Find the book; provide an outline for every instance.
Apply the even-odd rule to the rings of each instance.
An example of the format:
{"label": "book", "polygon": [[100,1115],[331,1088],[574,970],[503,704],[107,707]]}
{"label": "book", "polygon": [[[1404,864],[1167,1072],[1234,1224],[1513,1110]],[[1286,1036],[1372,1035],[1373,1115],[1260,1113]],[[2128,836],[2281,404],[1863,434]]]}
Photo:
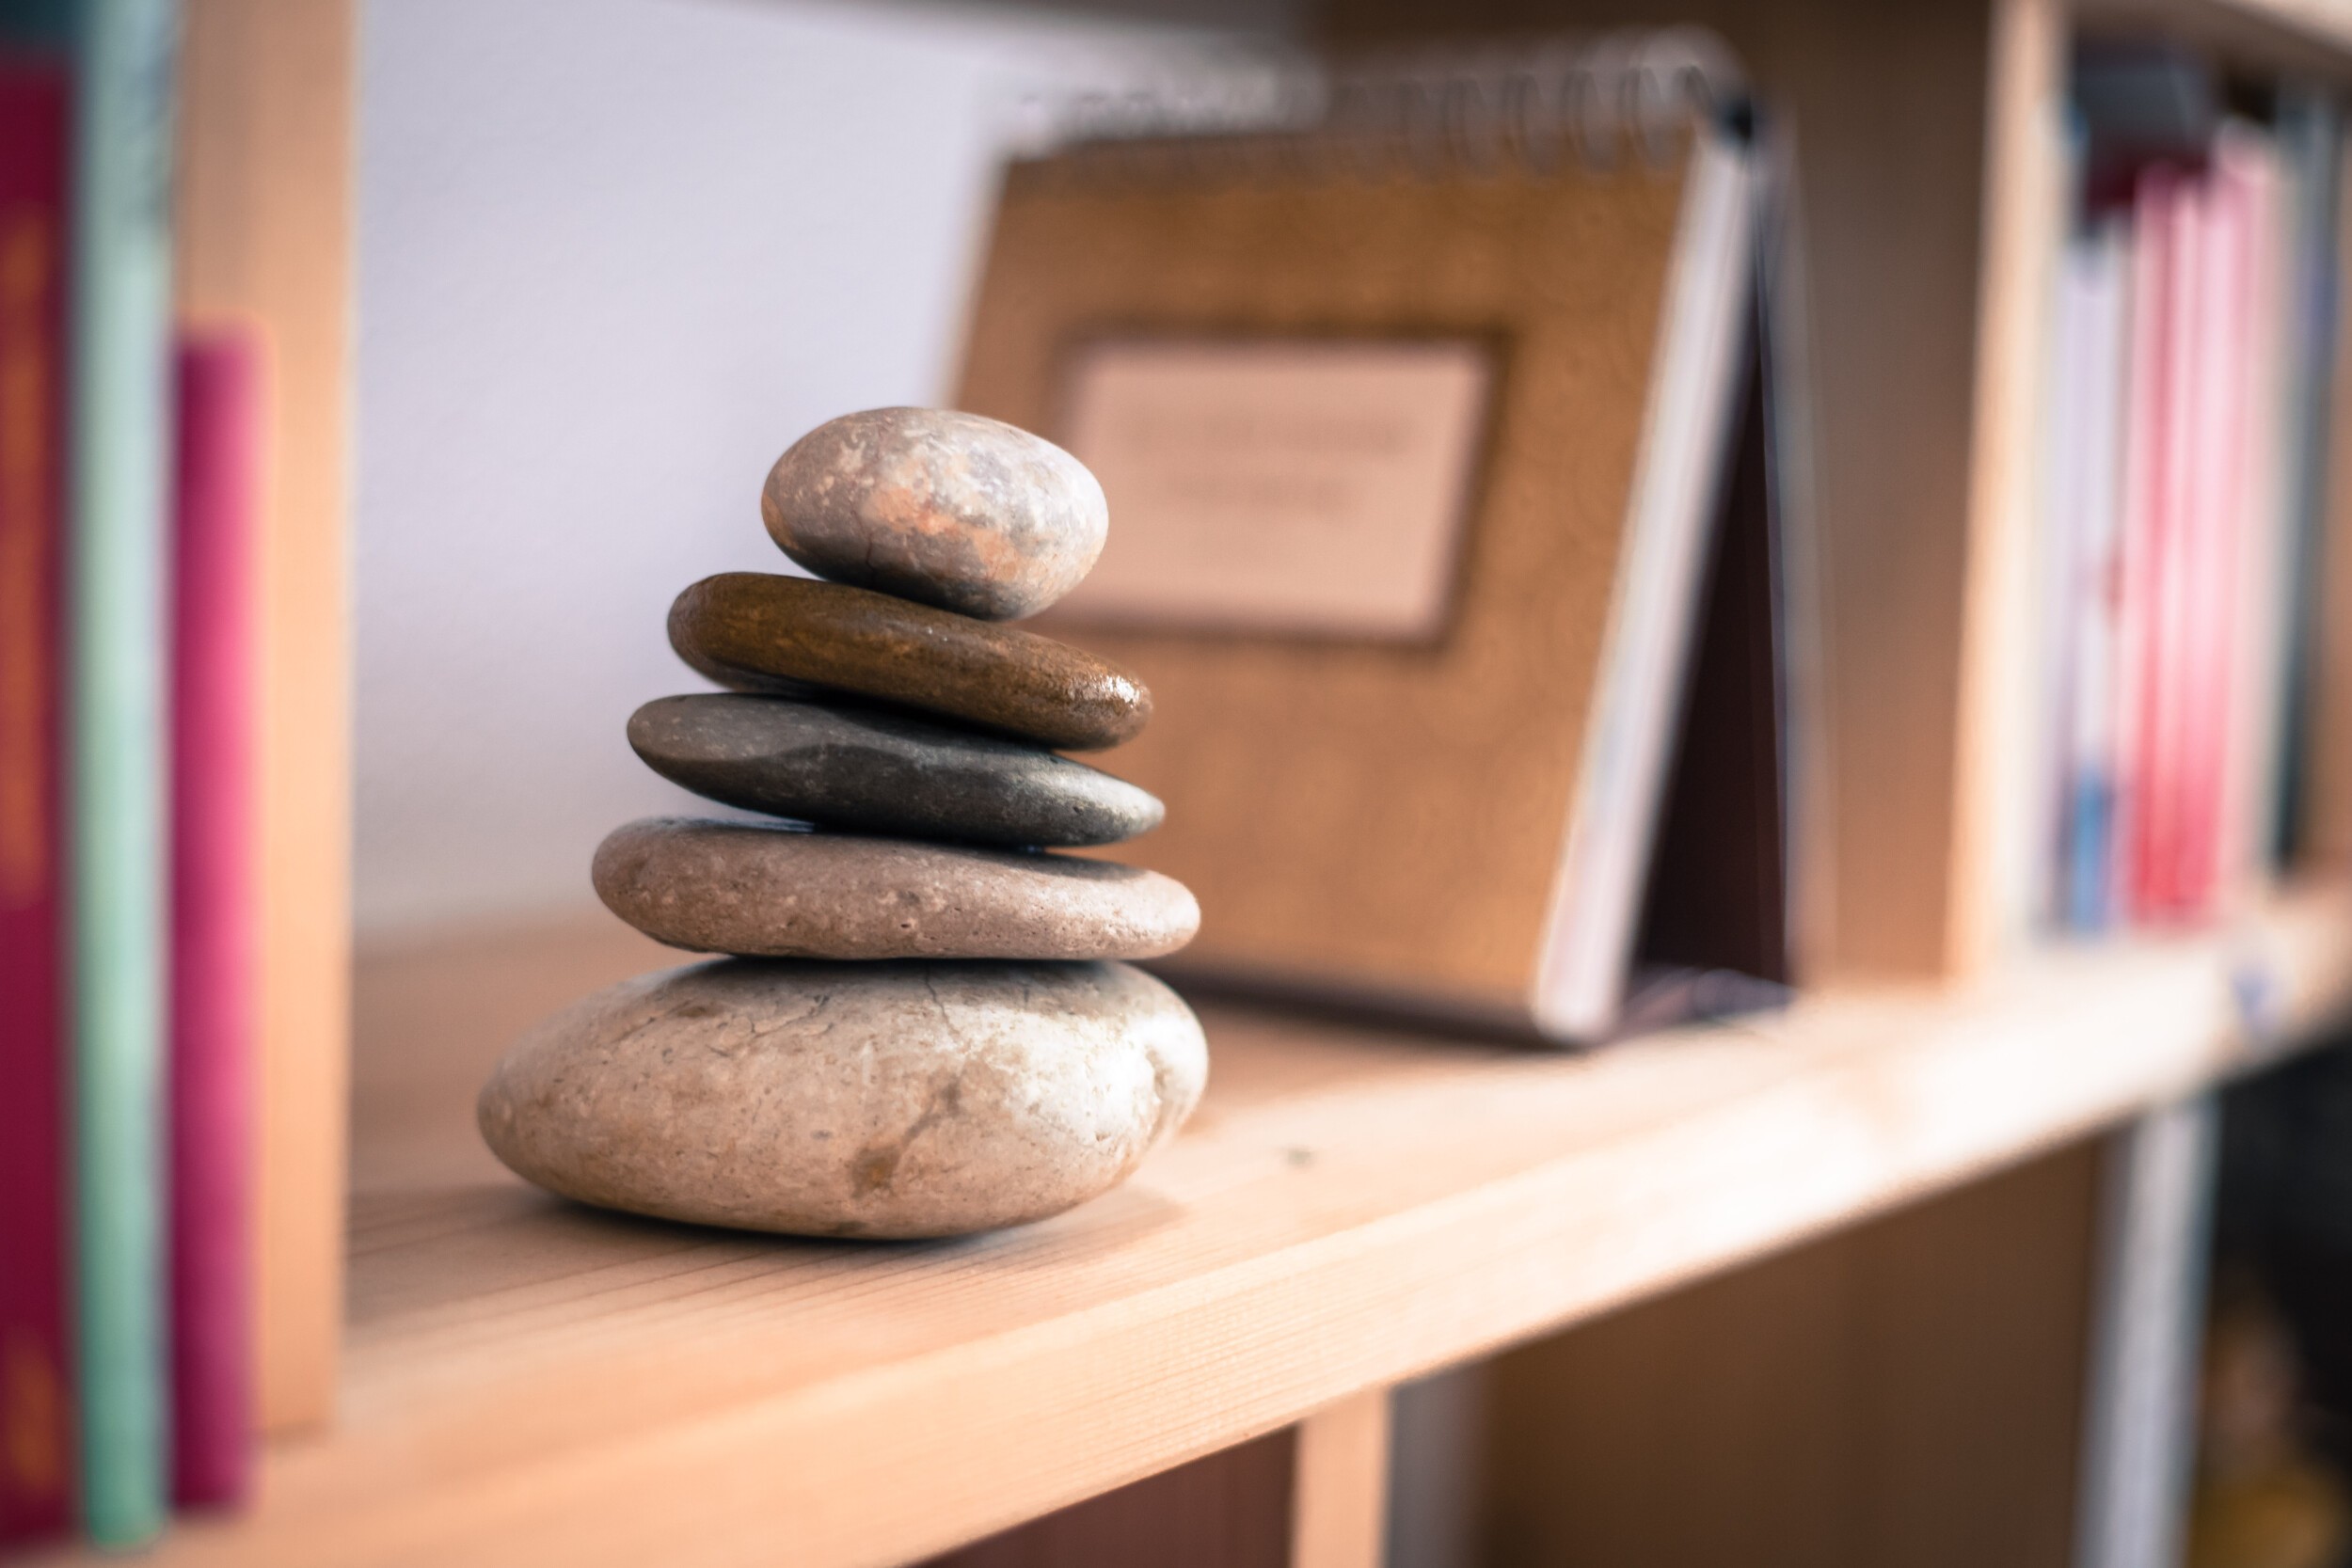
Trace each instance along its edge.
{"label": "book", "polygon": [[2193,882],[2197,799],[2203,736],[2196,663],[2204,616],[2199,592],[2201,572],[2210,570],[2215,440],[2202,417],[2217,348],[2205,277],[2211,259],[2212,202],[2195,173],[2161,164],[2141,175],[2135,208],[2136,289],[2123,581],[2124,661],[2128,709],[2122,763],[2117,864],[2121,903],[2135,921],[2175,919],[2200,912]]}
{"label": "book", "polygon": [[246,1492],[250,1440],[250,1187],[259,916],[256,876],[257,515],[262,451],[261,351],[248,334],[229,327],[185,335],[177,354],[173,586],[169,1166],[171,1444],[173,1501],[183,1508],[234,1504]]}
{"label": "book", "polygon": [[58,1533],[70,1524],[74,1467],[71,1426],[66,1168],[67,1072],[63,877],[61,575],[68,75],[63,61],[27,54],[0,54],[0,1548]]}
{"label": "book", "polygon": [[2267,879],[2279,833],[2281,745],[2291,693],[2288,652],[2293,625],[2291,480],[2297,388],[2288,334],[2294,314],[2293,195],[2281,144],[2273,131],[2231,125],[2217,145],[2214,180],[2231,198],[2232,249],[2238,265],[2228,309],[2238,347],[2231,422],[2237,456],[2223,497],[2230,590],[2224,632],[2227,665],[2217,679],[2216,747],[2219,759],[2207,905],[2218,912],[2242,905]]}
{"label": "book", "polygon": [[2117,787],[2116,696],[2120,446],[2127,364],[2124,348],[2132,253],[2128,228],[2108,218],[2070,241],[2061,259],[2057,312],[2057,356],[2045,471],[2049,632],[2056,737],[2050,749],[2043,823],[2049,861],[2042,915],[2046,923],[2083,932],[2104,928],[2112,912],[2112,820]]}
{"label": "book", "polygon": [[2129,862],[2135,916],[2145,924],[2191,919],[2201,913],[2199,830],[2208,735],[2204,659],[2217,652],[2211,633],[2209,583],[2202,574],[2215,568],[2216,483],[2224,443],[2215,425],[2226,343],[2212,283],[2221,223],[2215,191],[2194,175],[2178,184],[2169,213],[2171,254],[2165,305],[2169,367],[2157,437],[2161,485],[2151,558],[2154,568],[2140,766],[2146,784],[2140,834]]}
{"label": "book", "polygon": [[[2317,605],[2306,656],[2306,689],[2301,705],[2302,772],[2309,780],[2295,818],[2298,853],[2307,861],[2341,863],[2352,859],[2352,548],[2323,549],[2309,589]],[[2325,472],[2320,481],[2321,532],[2329,541],[2352,537],[2352,473],[2345,457],[2352,452],[2352,399],[2341,390],[2352,385],[2352,331],[2344,331],[2340,304],[2322,326],[2328,337],[2320,351],[2328,356],[2327,383],[2333,388],[2325,410]],[[2352,256],[2352,159],[2338,146],[2334,243],[2338,257]]]}
{"label": "book", "polygon": [[2275,166],[2266,135],[2233,122],[2217,131],[2206,168],[2152,167],[2141,177],[2136,236],[2138,274],[2124,577],[2131,689],[2119,866],[2125,908],[2141,923],[2207,918],[2247,882],[2272,792],[2264,765],[2272,747],[2263,711],[2277,701],[2281,677],[2267,645],[2282,610],[2274,432],[2280,416],[2269,368],[2275,355],[2268,323],[2278,211]]}
{"label": "book", "polygon": [[2324,605],[2329,432],[2339,316],[2339,186],[2344,174],[2342,117],[2330,94],[2309,88],[2288,88],[2280,105],[2279,132],[2289,194],[2286,324],[2282,361],[2288,423],[2281,500],[2289,572],[2288,611],[2280,629],[2285,675],[2276,756],[2277,798],[2270,849],[2274,861],[2290,860],[2308,844],[2314,716],[2312,706],[2321,656],[2319,626]]}
{"label": "book", "polygon": [[2099,244],[2088,369],[2092,404],[2086,430],[2090,471],[2086,480],[2077,597],[2084,617],[2077,643],[2081,659],[2075,671],[2074,741],[2080,770],[2074,776],[2069,814],[2068,909],[2077,926],[2097,929],[2112,919],[2115,878],[2113,842],[2118,768],[2117,661],[2121,656],[2121,462],[2125,399],[2126,333],[2132,278],[2127,228],[2110,222]]}
{"label": "book", "polygon": [[169,471],[171,252],[168,213],[176,8],[169,0],[89,0],[77,13],[71,389],[72,854],[76,1335],[84,1528],[100,1545],[127,1546],[153,1538],[166,1518],[166,1426],[163,1052],[167,994],[166,496]]}
{"label": "book", "polygon": [[[1168,802],[1168,824],[1123,853],[1192,886],[1204,914],[1185,972],[1532,1028],[1556,1040],[1601,1037],[1645,1010],[1628,996],[1659,837],[1756,335],[1755,167],[1750,148],[1708,109],[1736,96],[1736,70],[1686,34],[1577,55],[1529,50],[1524,75],[1465,56],[1368,71],[1277,100],[1333,105],[1311,122],[1216,127],[1217,135],[1107,135],[1081,126],[1063,150],[1008,168],[970,331],[961,405],[1051,435],[1097,471],[1115,523],[1095,574],[1040,625],[1136,669],[1154,692],[1155,719],[1116,766]],[[1467,147],[1412,126],[1413,104],[1531,103],[1581,71],[1579,103],[1641,105],[1609,127],[1556,125]],[[1707,103],[1629,89],[1635,80],[1679,85]],[[1777,740],[1754,752],[1780,769]]]}
{"label": "book", "polygon": [[2062,711],[2047,915],[2058,926],[2092,930],[2116,916],[2140,925],[2210,921],[2258,892],[2300,834],[2301,773],[2330,754],[2313,692],[2328,660],[2319,610],[2330,562],[2321,546],[2328,371],[2336,353],[2332,299],[2339,171],[2334,120],[2285,98],[2278,129],[2195,110],[2204,93],[2122,91],[2112,72],[2094,71],[2111,124],[2091,123],[2084,232],[2071,244],[2056,294],[2056,361],[2045,448],[2044,525],[2055,546],[2058,668],[2045,698]]}

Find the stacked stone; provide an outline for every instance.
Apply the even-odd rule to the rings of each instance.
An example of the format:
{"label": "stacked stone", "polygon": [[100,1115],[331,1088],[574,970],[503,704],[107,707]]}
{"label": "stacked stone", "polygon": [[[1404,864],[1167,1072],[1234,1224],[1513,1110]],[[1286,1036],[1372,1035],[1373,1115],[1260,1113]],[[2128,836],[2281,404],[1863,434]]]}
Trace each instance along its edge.
{"label": "stacked stone", "polygon": [[1131,739],[1150,717],[1149,692],[1128,673],[1073,647],[1001,624],[1040,610],[1078,584],[1099,555],[1109,520],[1100,486],[1074,457],[1014,427],[958,412],[886,408],[834,420],[791,446],[769,474],[761,512],[777,545],[823,581],[736,572],[696,582],[675,601],[668,634],[681,658],[729,691],[658,699],[630,719],[629,743],[654,770],[706,798],[786,821],[652,818],[617,829],[596,851],[593,881],[614,913],[666,944],[731,957],[630,981],[580,1003],[516,1045],[484,1088],[478,1115],[485,1141],[512,1169],[546,1188],[591,1203],[680,1220],[795,1233],[883,1238],[957,1234],[1046,1217],[1109,1189],[1191,1113],[1206,1076],[1206,1049],[1197,1021],[1168,988],[1124,961],[1172,953],[1195,933],[1200,911],[1183,885],[1148,870],[1052,851],[1118,842],[1157,825],[1162,804],[1138,787],[1057,753]]}

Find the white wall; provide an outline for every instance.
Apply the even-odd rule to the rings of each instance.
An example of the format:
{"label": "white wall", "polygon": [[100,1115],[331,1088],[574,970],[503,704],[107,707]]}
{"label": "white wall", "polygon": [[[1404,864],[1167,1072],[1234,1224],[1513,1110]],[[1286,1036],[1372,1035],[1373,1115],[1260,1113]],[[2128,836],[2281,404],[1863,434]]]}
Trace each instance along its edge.
{"label": "white wall", "polygon": [[840,0],[371,0],[361,40],[357,419],[358,915],[363,930],[589,903],[587,862],[597,838],[623,819],[691,801],[638,765],[623,738],[627,717],[643,700],[701,685],[667,651],[663,616],[678,589],[715,570],[785,568],[759,525],[756,492],[773,455],[807,427],[851,408],[944,398],[1006,106],[1023,83],[1117,81],[1186,48],[1185,35],[1069,16]]}

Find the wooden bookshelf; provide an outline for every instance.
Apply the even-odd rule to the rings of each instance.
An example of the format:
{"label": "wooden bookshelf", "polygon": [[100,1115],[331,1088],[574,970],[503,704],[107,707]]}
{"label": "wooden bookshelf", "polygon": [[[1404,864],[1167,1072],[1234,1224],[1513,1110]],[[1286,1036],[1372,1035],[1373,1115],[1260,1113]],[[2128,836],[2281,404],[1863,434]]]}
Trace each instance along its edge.
{"label": "wooden bookshelf", "polygon": [[180,1525],[156,1556],[191,1564],[905,1562],[1222,1452],[1287,1491],[1279,1550],[1303,1568],[1377,1560],[1388,1394],[1398,1381],[1481,1357],[1966,1186],[2280,1054],[2352,1003],[2352,885],[2307,884],[2223,931],[2006,960],[1994,912],[2002,733],[2015,713],[2003,616],[2023,565],[2042,270],[2057,230],[2051,117],[2070,28],[2161,29],[2259,64],[2342,75],[2352,63],[2352,0],[1326,0],[1317,25],[1350,40],[1621,21],[1713,23],[1795,122],[1813,306],[1804,350],[1815,392],[1827,785],[1803,844],[1811,997],[1787,1016],[1565,1055],[1263,1011],[1207,1008],[1216,1071],[1201,1115],[1125,1189],[1041,1227],[956,1243],[866,1247],[760,1239],[638,1222],[558,1203],[508,1177],[473,1134],[471,1095],[497,1052],[527,1024],[586,990],[671,958],[614,924],[459,935],[360,955],[347,1230],[340,1233],[348,790],[342,581],[353,8],[342,0],[190,0],[183,223],[189,308],[262,315],[278,333],[285,412],[274,513],[271,1014],[262,1174],[263,1406],[275,1432],[260,1502],[240,1519]]}
{"label": "wooden bookshelf", "polygon": [[545,1009],[665,956],[616,924],[475,936],[362,955],[347,1333],[338,1422],[331,1434],[274,1449],[260,1504],[241,1521],[177,1529],[158,1559],[183,1563],[712,1562],[889,1563],[922,1557],[1303,1419],[1294,1518],[1354,1547],[1320,1559],[1366,1562],[1365,1498],[1378,1496],[1365,1396],[1978,1177],[2280,1054],[2352,998],[2352,889],[2311,886],[2218,933],[2051,955],[1963,991],[1883,988],[1823,994],[1786,1015],[1565,1054],[1225,1007],[1206,1008],[1216,1069],[1197,1120],[1126,1187],[1054,1223],[957,1243],[883,1246],[776,1241],[634,1221],[560,1203],[506,1176],[472,1134],[470,1096],[504,1042]]}

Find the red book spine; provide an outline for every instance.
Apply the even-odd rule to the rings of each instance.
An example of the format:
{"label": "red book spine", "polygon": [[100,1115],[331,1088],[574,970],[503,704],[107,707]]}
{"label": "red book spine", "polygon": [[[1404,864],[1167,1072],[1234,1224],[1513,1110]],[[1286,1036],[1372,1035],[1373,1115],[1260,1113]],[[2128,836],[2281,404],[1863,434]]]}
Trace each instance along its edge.
{"label": "red book spine", "polygon": [[61,792],[63,397],[68,87],[62,65],[0,59],[0,1545],[59,1532],[70,1523],[73,1486],[67,1303],[66,1079]]}
{"label": "red book spine", "polygon": [[2184,919],[2208,913],[2215,885],[2221,786],[2228,750],[2228,705],[2235,673],[2232,611],[2236,594],[2236,528],[2243,452],[2240,434],[2249,389],[2242,382],[2248,344],[2238,299],[2245,281],[2250,222],[2241,182],[2231,178],[2224,149],[2209,170],[2201,214],[2199,295],[2193,307],[2201,379],[2190,388],[2192,459],[2184,533],[2184,619],[2177,706],[2182,740],[2177,770],[2179,832],[2164,889],[2168,912]]}
{"label": "red book spine", "polygon": [[233,1504],[246,1495],[250,1456],[249,1154],[255,1061],[257,911],[255,907],[256,551],[262,414],[260,353],[246,335],[221,331],[184,338],[178,354],[172,654],[171,957],[169,1089],[172,1478],[174,1501],[183,1508]]}

